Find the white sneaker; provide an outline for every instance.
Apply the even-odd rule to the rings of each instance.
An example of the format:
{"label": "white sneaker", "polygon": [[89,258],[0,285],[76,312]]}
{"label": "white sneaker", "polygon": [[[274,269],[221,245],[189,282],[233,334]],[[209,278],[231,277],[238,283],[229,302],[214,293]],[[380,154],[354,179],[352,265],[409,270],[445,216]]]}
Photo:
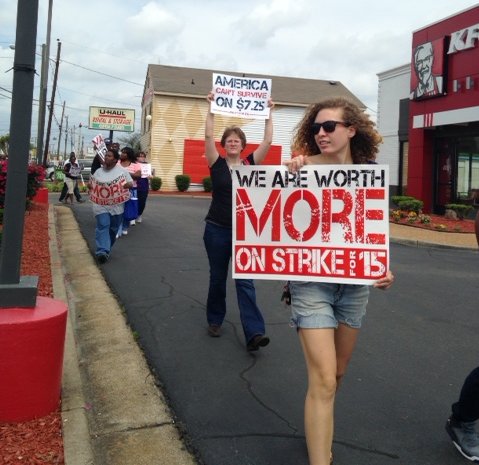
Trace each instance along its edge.
{"label": "white sneaker", "polygon": [[477,422],[463,422],[455,421],[451,416],[447,421],[446,426],[446,430],[450,436],[454,445],[461,454],[467,459],[473,462],[479,462],[479,435],[475,428]]}
{"label": "white sneaker", "polygon": [[136,225],[136,221],[135,220],[131,220],[130,222],[130,226],[132,226]]}
{"label": "white sneaker", "polygon": [[123,230],[122,233],[122,235],[126,235],[124,236],[128,235],[128,230]]}
{"label": "white sneaker", "polygon": [[137,223],[142,223],[142,218],[140,215],[136,220]]}

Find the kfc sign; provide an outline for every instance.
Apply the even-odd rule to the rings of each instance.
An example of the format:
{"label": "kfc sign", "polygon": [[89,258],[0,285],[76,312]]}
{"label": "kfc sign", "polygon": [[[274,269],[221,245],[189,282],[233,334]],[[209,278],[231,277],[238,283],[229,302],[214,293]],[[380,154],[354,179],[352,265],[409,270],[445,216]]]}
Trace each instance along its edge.
{"label": "kfc sign", "polygon": [[475,41],[479,39],[479,23],[477,24],[463,29],[455,32],[451,34],[451,38],[449,47],[448,54],[453,54],[465,50],[473,48],[475,45]]}

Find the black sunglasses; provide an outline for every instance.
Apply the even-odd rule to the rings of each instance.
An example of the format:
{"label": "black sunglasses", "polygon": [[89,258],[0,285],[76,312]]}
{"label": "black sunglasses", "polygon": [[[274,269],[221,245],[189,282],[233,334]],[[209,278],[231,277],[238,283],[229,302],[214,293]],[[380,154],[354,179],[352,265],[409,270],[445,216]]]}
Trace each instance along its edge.
{"label": "black sunglasses", "polygon": [[311,127],[313,134],[314,135],[318,134],[321,128],[323,128],[326,133],[331,133],[335,131],[337,123],[338,124],[340,124],[346,127],[350,127],[350,124],[338,121],[330,120],[329,120],[322,123],[316,123],[318,122],[313,123]]}

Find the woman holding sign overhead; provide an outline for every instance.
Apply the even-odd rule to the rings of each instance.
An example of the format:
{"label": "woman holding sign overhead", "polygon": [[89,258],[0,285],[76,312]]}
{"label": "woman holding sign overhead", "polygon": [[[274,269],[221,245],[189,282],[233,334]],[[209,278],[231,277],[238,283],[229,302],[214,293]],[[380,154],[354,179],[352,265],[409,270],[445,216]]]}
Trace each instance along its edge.
{"label": "woman holding sign overhead", "polygon": [[[220,337],[221,329],[226,313],[226,288],[229,264],[231,259],[232,245],[232,188],[231,171],[235,166],[260,164],[264,159],[272,143],[273,131],[272,116],[265,120],[265,127],[263,140],[254,152],[242,159],[241,154],[246,145],[246,136],[239,126],[232,126],[225,129],[220,142],[225,151],[225,156],[220,156],[215,145],[214,130],[214,115],[211,110],[211,103],[214,99],[214,93],[210,92],[207,97],[209,105],[205,126],[205,156],[210,169],[212,184],[212,201],[205,221],[204,242],[210,266],[210,277],[207,304],[207,312],[208,334],[212,337]],[[248,351],[256,351],[261,347],[268,345],[269,339],[265,334],[265,323],[260,310],[257,306],[255,288],[252,279],[236,279],[235,283],[240,316]],[[275,106],[270,99],[268,105],[270,110]]]}
{"label": "woman holding sign overhead", "polygon": [[[290,281],[289,288],[291,295],[292,323],[296,326],[306,362],[308,374],[308,387],[305,403],[305,431],[310,465],[326,465],[332,462],[333,417],[335,394],[345,372],[353,352],[366,308],[370,289],[368,285],[342,284],[322,282]],[[293,150],[300,155],[285,163],[293,173],[306,165],[373,164],[382,138],[374,128],[374,124],[360,108],[343,98],[335,98],[311,105],[298,125],[293,140]],[[385,276],[374,283],[373,287],[387,290],[395,279],[389,269]]]}

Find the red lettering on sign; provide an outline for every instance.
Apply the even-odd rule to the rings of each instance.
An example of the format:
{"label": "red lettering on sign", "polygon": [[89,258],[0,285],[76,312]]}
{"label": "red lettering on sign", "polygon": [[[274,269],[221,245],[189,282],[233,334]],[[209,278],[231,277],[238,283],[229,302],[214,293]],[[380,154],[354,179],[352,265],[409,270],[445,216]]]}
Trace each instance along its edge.
{"label": "red lettering on sign", "polygon": [[[283,191],[279,189],[272,190],[259,216],[251,202],[247,190],[239,187],[236,192],[236,241],[246,241],[246,218],[248,218],[255,233],[259,238],[271,217],[271,242],[281,242],[281,223],[289,237],[298,242],[306,242],[315,237],[320,230],[322,243],[331,242],[331,231],[334,224],[340,225],[343,232],[343,240],[347,243],[368,244],[386,244],[386,235],[382,233],[365,233],[365,221],[383,220],[383,210],[367,209],[365,204],[367,200],[385,200],[385,189],[355,189],[353,193],[342,188],[322,189],[320,201],[314,193],[306,189],[301,189],[290,191]],[[300,230],[294,223],[294,211],[297,206],[298,202],[306,202],[309,212],[307,228]],[[336,211],[332,211],[334,204]]]}

